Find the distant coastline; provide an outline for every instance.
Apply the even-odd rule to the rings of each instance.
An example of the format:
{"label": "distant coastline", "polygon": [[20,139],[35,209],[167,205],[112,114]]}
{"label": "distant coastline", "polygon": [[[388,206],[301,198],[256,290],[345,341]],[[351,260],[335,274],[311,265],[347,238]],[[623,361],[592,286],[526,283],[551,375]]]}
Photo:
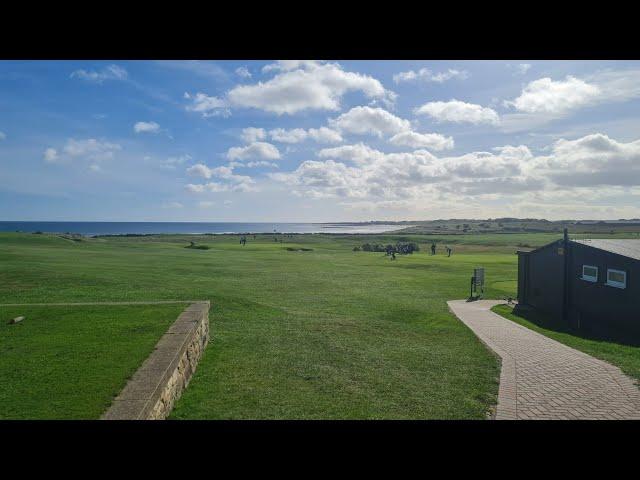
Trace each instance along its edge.
{"label": "distant coastline", "polygon": [[352,233],[356,234],[377,233],[383,233],[398,229],[397,225],[389,223],[317,223],[257,222],[87,222],[23,221],[0,221],[0,232],[7,232],[77,234],[87,236],[111,235],[180,234],[220,234],[285,233],[289,234],[318,233]]}

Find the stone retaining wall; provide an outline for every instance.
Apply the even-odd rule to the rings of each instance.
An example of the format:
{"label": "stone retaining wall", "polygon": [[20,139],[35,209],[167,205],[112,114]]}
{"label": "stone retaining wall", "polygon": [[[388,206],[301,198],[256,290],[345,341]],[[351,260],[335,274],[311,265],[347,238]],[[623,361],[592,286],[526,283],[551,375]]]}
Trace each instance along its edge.
{"label": "stone retaining wall", "polygon": [[209,340],[209,321],[208,314],[210,305],[207,301],[193,303],[181,313],[179,317],[159,341],[154,350],[132,377],[122,391],[115,399],[110,407],[101,418],[105,420],[143,420],[164,419],[169,415],[176,401],[187,386],[201,356]]}

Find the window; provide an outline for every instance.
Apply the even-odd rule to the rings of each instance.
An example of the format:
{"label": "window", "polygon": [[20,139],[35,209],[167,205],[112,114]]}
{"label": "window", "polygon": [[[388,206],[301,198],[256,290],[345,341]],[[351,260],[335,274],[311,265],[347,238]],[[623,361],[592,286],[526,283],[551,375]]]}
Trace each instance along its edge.
{"label": "window", "polygon": [[624,271],[612,269],[607,269],[607,285],[619,288],[626,288],[626,272]]}
{"label": "window", "polygon": [[587,265],[583,265],[581,279],[591,282],[597,282],[598,278],[598,267],[594,266]]}

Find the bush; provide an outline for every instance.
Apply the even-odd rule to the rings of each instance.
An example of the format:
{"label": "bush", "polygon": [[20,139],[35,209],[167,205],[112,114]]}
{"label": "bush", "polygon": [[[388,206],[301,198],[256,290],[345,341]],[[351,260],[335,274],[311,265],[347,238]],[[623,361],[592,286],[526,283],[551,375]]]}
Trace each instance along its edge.
{"label": "bush", "polygon": [[361,248],[358,246],[354,246],[353,249],[354,252],[361,251]]}
{"label": "bush", "polygon": [[[398,242],[394,245],[390,244],[385,245],[379,244],[373,244],[366,243],[361,246],[363,251],[383,252],[390,256],[392,253],[404,255],[407,254],[411,254],[414,252],[419,251],[419,247],[417,243],[413,242]],[[358,251],[357,248],[359,247],[354,247],[354,251]]]}

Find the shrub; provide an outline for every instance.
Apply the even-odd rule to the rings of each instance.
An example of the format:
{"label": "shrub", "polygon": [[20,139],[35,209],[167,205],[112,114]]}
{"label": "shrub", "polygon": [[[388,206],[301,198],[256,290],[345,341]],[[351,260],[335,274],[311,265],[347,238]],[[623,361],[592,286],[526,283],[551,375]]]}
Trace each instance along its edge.
{"label": "shrub", "polygon": [[[383,252],[390,256],[393,253],[404,255],[407,254],[411,254],[416,251],[419,251],[419,247],[417,243],[413,242],[398,242],[394,245],[390,244],[385,245],[379,244],[372,244],[366,243],[362,245],[362,250],[364,251]],[[354,251],[359,251],[358,247],[354,247]]]}
{"label": "shrub", "polygon": [[361,248],[358,246],[354,246],[353,249],[353,251],[361,251]]}

